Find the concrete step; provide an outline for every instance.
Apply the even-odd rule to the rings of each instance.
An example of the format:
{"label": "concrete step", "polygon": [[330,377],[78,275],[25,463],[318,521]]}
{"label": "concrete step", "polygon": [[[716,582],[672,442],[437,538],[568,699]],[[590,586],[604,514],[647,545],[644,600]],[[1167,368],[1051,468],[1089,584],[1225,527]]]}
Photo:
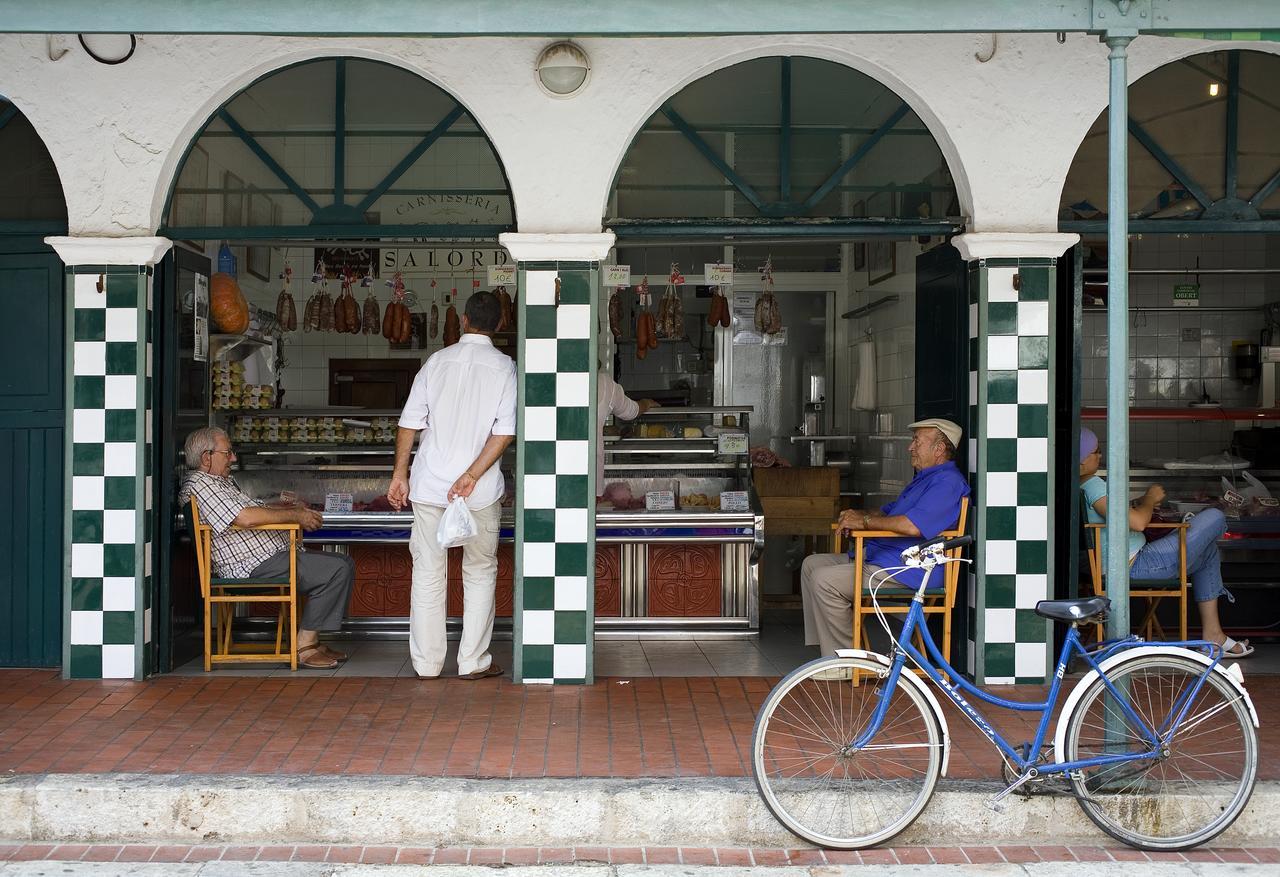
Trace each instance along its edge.
{"label": "concrete step", "polygon": [[[535,779],[463,779],[373,776],[315,777],[103,774],[99,775],[11,775],[0,779],[0,842],[188,844],[287,844],[318,843],[501,847],[647,846],[686,847],[803,847],[767,810],[750,778],[634,779],[553,778]],[[1069,796],[1009,797],[1001,814],[985,806],[996,786],[943,780],[919,820],[894,840],[895,845],[1027,844],[1096,845],[1107,840]],[[1280,837],[1280,782],[1259,783],[1245,812],[1215,844],[1228,847],[1273,846]]]}

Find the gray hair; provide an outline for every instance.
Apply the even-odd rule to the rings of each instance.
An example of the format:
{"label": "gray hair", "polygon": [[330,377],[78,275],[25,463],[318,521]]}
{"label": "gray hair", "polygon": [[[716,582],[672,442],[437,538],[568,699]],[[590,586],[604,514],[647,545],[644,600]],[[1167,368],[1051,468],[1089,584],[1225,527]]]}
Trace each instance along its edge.
{"label": "gray hair", "polygon": [[217,427],[205,427],[193,431],[185,439],[183,451],[186,465],[190,470],[200,470],[204,454],[215,449],[217,436],[226,436],[225,431]]}

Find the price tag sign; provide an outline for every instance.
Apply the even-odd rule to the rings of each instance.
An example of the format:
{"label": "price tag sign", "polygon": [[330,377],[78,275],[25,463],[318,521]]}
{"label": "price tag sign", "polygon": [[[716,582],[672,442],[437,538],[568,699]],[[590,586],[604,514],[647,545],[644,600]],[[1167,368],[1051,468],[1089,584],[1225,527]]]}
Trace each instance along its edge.
{"label": "price tag sign", "polygon": [[602,286],[608,288],[631,285],[631,270],[629,265],[604,265],[602,268],[603,275]]}
{"label": "price tag sign", "polygon": [[745,455],[748,451],[748,434],[737,432],[722,433],[717,437],[718,453],[722,455]]}
{"label": "price tag sign", "polygon": [[325,497],[325,502],[324,511],[333,513],[351,512],[353,507],[353,495],[349,493],[327,493]]}
{"label": "price tag sign", "polygon": [[647,511],[667,511],[676,509],[675,493],[668,490],[666,491],[650,491],[645,494],[645,506]]}
{"label": "price tag sign", "polygon": [[487,267],[488,282],[491,287],[496,286],[504,286],[515,287],[517,283],[517,269],[515,265],[505,266],[499,266],[491,265]]}
{"label": "price tag sign", "polygon": [[1199,284],[1179,284],[1174,286],[1173,291],[1173,306],[1178,307],[1199,307]]}
{"label": "price tag sign", "polygon": [[733,512],[750,512],[749,495],[747,491],[725,491],[720,494],[720,507],[721,511]]}
{"label": "price tag sign", "polygon": [[708,285],[716,285],[721,286],[733,284],[733,266],[730,264],[716,263],[704,263],[704,283]]}

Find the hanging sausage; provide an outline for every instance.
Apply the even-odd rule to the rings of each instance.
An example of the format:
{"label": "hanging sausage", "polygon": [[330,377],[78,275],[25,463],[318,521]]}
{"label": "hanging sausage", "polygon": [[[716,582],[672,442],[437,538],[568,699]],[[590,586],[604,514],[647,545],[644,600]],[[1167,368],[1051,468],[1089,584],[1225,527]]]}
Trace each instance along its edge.
{"label": "hanging sausage", "polygon": [[761,269],[762,275],[762,292],[755,306],[754,317],[755,328],[763,334],[774,335],[782,329],[782,320],[779,306],[774,291],[774,284],[771,257]]}
{"label": "hanging sausage", "polygon": [[608,305],[608,310],[609,328],[615,340],[620,338],[622,334],[621,321],[621,302],[620,291],[624,287],[619,287],[614,289],[610,297]]}
{"label": "hanging sausage", "polygon": [[455,306],[450,304],[446,311],[443,335],[443,342],[445,346],[449,346],[455,343],[460,339],[461,333],[459,317]]}

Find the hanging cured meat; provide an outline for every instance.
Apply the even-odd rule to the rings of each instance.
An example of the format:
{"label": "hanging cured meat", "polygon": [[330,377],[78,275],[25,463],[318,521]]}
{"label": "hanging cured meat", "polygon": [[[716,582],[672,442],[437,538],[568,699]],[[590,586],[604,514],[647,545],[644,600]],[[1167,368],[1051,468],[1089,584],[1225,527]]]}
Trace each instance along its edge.
{"label": "hanging cured meat", "polygon": [[428,335],[429,339],[433,340],[437,337],[439,328],[439,309],[437,304],[433,302],[430,309],[428,321]]}
{"label": "hanging cured meat", "polygon": [[361,332],[366,335],[375,334],[379,331],[381,316],[378,302],[370,289],[363,306],[363,316],[361,328]]}
{"label": "hanging cured meat", "polygon": [[334,303],[327,290],[322,286],[320,295],[318,308],[319,316],[319,323],[318,330],[324,332],[332,332],[335,328]]}
{"label": "hanging cured meat", "polygon": [[459,340],[461,335],[460,322],[455,305],[450,305],[446,311],[443,335],[443,342],[445,346],[449,346],[455,343]]}
{"label": "hanging cured meat", "polygon": [[501,318],[499,326],[499,331],[509,330],[513,329],[515,324],[514,307],[514,303],[512,298],[507,292],[505,287],[499,286],[495,291],[500,303],[501,311]]}
{"label": "hanging cured meat", "polygon": [[621,301],[619,289],[615,289],[612,293],[608,305],[608,311],[609,327],[612,334],[615,339],[620,338],[622,333],[621,324]]}
{"label": "hanging cured meat", "polygon": [[282,331],[294,331],[298,329],[295,304],[289,289],[293,272],[287,262],[281,276],[283,285],[276,304],[276,312],[277,320]]}
{"label": "hanging cured meat", "polygon": [[310,332],[318,328],[318,306],[319,302],[318,293],[313,292],[305,304],[304,311],[303,328],[304,332]]}
{"label": "hanging cured meat", "polygon": [[782,327],[782,320],[779,305],[773,291],[774,287],[772,263],[770,258],[761,269],[762,275],[762,291],[754,309],[754,320],[755,328],[764,334],[773,335],[780,331]]}
{"label": "hanging cured meat", "polygon": [[728,328],[731,324],[731,311],[727,297],[717,288],[713,290],[711,304],[707,319],[708,326],[719,326]]}

